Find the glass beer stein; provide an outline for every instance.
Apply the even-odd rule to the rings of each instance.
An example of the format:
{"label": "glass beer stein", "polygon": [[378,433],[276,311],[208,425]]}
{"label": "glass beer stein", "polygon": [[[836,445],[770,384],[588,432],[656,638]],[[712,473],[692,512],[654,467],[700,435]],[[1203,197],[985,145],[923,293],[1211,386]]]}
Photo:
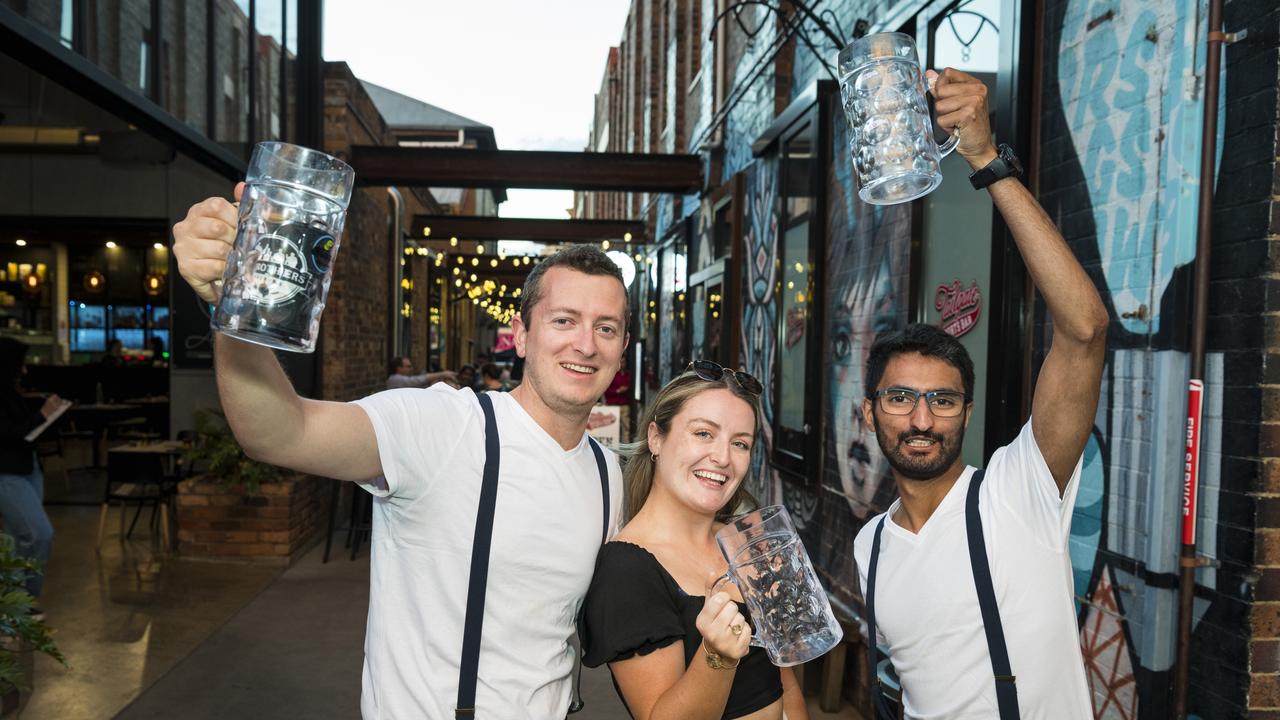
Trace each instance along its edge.
{"label": "glass beer stein", "polygon": [[314,352],[328,288],[354,181],[354,171],[342,161],[321,152],[280,142],[263,142],[254,148],[239,209],[236,241],[226,263],[221,295],[210,321],[213,329],[243,340],[278,349],[300,352]]}
{"label": "glass beer stein", "polygon": [[859,196],[864,202],[881,205],[907,202],[932,192],[942,181],[940,160],[955,148],[959,137],[952,135],[940,148],[936,143],[925,97],[926,90],[914,40],[908,35],[900,33],[878,33],[856,40],[839,53],[838,62],[843,107],[851,128],[850,153],[860,184]]}
{"label": "glass beer stein", "polygon": [[732,581],[739,589],[750,611],[755,630],[750,643],[765,649],[774,665],[781,667],[792,666],[817,658],[836,646],[842,638],[842,631],[785,507],[776,504],[734,518],[716,534],[717,543],[729,566],[728,572],[717,582]]}

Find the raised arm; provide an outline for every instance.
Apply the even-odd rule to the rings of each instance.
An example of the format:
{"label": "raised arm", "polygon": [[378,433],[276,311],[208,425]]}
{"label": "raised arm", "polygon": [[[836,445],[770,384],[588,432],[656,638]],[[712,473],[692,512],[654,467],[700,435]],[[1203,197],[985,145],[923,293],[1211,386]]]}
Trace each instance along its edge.
{"label": "raised arm", "polygon": [[[215,369],[222,406],[231,428],[245,453],[254,459],[306,473],[346,480],[364,480],[382,474],[374,429],[366,413],[356,405],[299,398],[271,349],[219,335],[215,342]],[[210,198],[192,207],[184,220],[174,226],[174,252],[180,272],[204,302],[215,303],[227,257],[234,242],[237,214],[235,206],[221,198]],[[237,199],[242,192],[243,184],[234,189]]]}
{"label": "raised arm", "polygon": [[[1035,438],[1061,494],[1087,442],[1097,410],[1109,317],[1093,284],[1048,216],[1020,180],[1008,177],[987,187],[1009,229],[1035,285],[1043,297],[1054,328],[1050,348],[1037,380],[1032,407],[1032,427]],[[985,84],[964,73],[949,69],[938,77],[934,89],[940,126],[960,133],[958,151],[975,170],[985,167],[998,155],[991,139]]]}

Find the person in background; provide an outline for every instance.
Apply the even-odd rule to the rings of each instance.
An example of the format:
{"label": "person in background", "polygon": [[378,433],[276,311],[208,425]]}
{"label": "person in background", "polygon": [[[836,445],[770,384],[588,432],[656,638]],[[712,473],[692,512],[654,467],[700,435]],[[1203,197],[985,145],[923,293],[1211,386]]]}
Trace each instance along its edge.
{"label": "person in background", "polygon": [[[13,537],[18,555],[44,564],[49,560],[53,538],[53,528],[43,506],[44,479],[38,460],[34,443],[25,440],[26,435],[45,421],[63,403],[57,395],[50,395],[34,413],[19,391],[19,383],[26,370],[25,359],[28,349],[24,343],[8,338],[0,338],[0,424],[0,514],[3,518],[5,532]],[[43,569],[28,576],[25,589],[37,600],[41,595],[44,577]],[[37,610],[32,613],[39,619],[41,613]]]}
{"label": "person in background", "polygon": [[107,348],[99,363],[106,367],[120,367],[124,364],[123,349],[123,344],[121,340],[113,337],[108,343]]}
{"label": "person in background", "polygon": [[503,367],[493,362],[489,362],[482,366],[480,372],[480,391],[503,392],[509,389],[503,379]]}
{"label": "person in background", "polygon": [[476,371],[473,365],[468,364],[463,366],[456,372],[456,377],[453,384],[460,389],[471,388],[475,389],[476,379]]}
{"label": "person in background", "polygon": [[749,646],[753,631],[747,607],[731,582],[718,592],[714,581],[728,569],[714,536],[728,518],[757,504],[743,486],[760,423],[759,395],[763,388],[755,377],[700,360],[658,392],[645,417],[641,438],[630,450],[623,474],[629,519],[616,538],[602,547],[584,606],[584,664],[592,668],[608,662],[618,692],[633,718],[706,718],[774,720],[807,720],[805,701],[792,669],[774,667],[763,648]]}
{"label": "person in background", "polygon": [[415,375],[411,359],[405,356],[398,356],[392,358],[388,366],[389,375],[386,384],[386,389],[409,388],[425,388],[437,382],[456,380],[456,374],[450,371],[430,372]]}
{"label": "person in background", "polygon": [[165,348],[164,341],[159,337],[153,335],[150,340],[149,345],[151,353],[151,363],[153,367],[168,367],[168,360],[165,355]]}
{"label": "person in background", "polygon": [[620,407],[619,419],[623,442],[629,441],[631,431],[630,424],[630,409],[633,380],[629,372],[624,358],[622,365],[604,394],[604,405]]}

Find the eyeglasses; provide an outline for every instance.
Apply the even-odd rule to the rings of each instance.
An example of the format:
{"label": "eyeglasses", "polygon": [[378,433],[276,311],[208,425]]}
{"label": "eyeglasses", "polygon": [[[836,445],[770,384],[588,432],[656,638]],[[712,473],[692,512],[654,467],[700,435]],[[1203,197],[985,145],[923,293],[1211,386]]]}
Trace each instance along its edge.
{"label": "eyeglasses", "polygon": [[752,395],[758,396],[762,394],[763,387],[759,380],[747,373],[723,367],[714,361],[706,360],[693,360],[685,370],[691,370],[701,379],[712,382],[719,381],[727,374],[732,376],[742,390]]}
{"label": "eyeglasses", "polygon": [[887,414],[903,416],[913,414],[920,398],[924,398],[930,411],[934,416],[947,418],[960,416],[970,399],[964,393],[946,390],[919,392],[905,388],[887,388],[875,392],[871,397],[878,399],[881,410]]}

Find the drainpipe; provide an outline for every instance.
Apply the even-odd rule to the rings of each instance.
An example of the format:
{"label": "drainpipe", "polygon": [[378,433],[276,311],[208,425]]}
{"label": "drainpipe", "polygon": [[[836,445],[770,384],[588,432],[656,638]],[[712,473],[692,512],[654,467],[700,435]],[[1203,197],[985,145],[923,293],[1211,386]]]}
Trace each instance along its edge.
{"label": "drainpipe", "polygon": [[1204,92],[1196,261],[1194,272],[1194,297],[1190,359],[1191,366],[1188,397],[1179,572],[1178,632],[1174,673],[1174,709],[1177,720],[1187,718],[1187,698],[1196,569],[1203,564],[1197,554],[1196,519],[1200,456],[1201,408],[1204,386],[1213,199],[1214,191],[1220,67],[1223,41],[1230,39],[1221,31],[1223,1],[1210,0]]}
{"label": "drainpipe", "polygon": [[402,303],[400,287],[404,274],[402,263],[405,257],[402,246],[402,221],[404,202],[401,194],[395,186],[388,186],[387,190],[392,204],[391,235],[389,244],[390,266],[390,304],[391,314],[390,355],[402,354],[401,325],[400,312]]}

